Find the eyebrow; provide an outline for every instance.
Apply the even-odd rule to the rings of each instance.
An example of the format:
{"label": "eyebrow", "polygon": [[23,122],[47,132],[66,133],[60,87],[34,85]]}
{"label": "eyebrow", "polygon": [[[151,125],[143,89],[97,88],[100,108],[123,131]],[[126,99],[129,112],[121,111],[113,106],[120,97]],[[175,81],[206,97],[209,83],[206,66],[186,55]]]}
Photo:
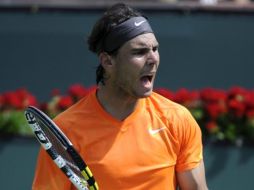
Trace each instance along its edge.
{"label": "eyebrow", "polygon": [[[150,46],[148,46],[145,44],[139,44],[141,45],[137,45],[137,47],[135,47],[131,48],[131,51],[136,51],[144,49],[142,50],[144,50],[148,49],[146,50],[150,49]],[[159,46],[159,45],[157,42],[156,44],[152,46],[152,49],[156,47],[157,49]]]}

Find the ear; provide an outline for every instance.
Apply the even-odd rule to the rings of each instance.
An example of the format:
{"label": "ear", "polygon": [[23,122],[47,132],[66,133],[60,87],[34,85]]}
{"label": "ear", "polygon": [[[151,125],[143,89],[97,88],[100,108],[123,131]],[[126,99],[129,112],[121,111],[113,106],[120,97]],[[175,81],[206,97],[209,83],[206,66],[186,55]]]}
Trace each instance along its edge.
{"label": "ear", "polygon": [[107,52],[103,52],[99,54],[99,59],[100,63],[105,70],[108,70],[108,68],[112,67],[112,60],[111,56],[106,53]]}

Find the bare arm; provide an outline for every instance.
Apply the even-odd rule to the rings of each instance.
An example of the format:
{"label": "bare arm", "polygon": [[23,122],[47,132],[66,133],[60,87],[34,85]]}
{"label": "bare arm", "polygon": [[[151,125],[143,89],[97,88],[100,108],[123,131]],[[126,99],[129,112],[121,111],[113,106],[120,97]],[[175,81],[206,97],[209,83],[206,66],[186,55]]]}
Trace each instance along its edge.
{"label": "bare arm", "polygon": [[206,182],[204,165],[203,159],[196,168],[186,171],[176,173],[178,184],[181,190],[208,190]]}

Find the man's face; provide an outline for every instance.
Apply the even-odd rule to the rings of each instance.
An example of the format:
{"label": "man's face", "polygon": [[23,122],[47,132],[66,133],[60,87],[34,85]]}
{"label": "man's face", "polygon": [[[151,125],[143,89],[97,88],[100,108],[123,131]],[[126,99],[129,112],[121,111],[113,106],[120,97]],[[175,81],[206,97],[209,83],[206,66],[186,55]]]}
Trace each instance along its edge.
{"label": "man's face", "polygon": [[158,68],[160,59],[158,49],[158,43],[153,33],[147,33],[136,37],[125,43],[119,50],[117,55],[112,58],[113,67],[110,78],[111,83],[117,91],[121,91],[118,93],[121,93],[139,98],[146,97],[152,93],[155,76]]}

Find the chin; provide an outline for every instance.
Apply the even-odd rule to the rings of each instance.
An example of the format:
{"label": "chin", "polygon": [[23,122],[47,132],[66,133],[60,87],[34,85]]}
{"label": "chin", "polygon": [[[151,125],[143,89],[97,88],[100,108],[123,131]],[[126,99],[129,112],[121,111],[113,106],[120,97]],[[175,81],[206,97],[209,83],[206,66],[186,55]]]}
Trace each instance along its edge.
{"label": "chin", "polygon": [[147,91],[139,94],[140,99],[141,98],[145,98],[148,97],[152,94],[153,90],[151,89]]}

